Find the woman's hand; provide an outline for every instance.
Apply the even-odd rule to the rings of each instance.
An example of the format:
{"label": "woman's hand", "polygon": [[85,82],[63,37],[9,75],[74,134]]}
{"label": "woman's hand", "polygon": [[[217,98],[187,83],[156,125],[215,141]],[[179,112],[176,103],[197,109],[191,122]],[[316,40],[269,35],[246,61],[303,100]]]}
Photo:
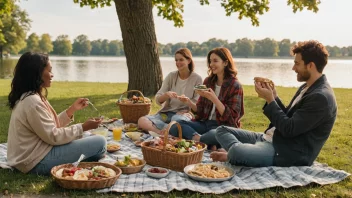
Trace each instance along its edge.
{"label": "woman's hand", "polygon": [[88,106],[89,105],[88,101],[90,100],[86,98],[78,98],[71,106],[75,111],[80,110]]}
{"label": "woman's hand", "polygon": [[208,99],[214,103],[214,101],[218,98],[215,93],[210,87],[208,90],[196,90],[196,93],[203,97],[207,98]]}
{"label": "woman's hand", "polygon": [[87,131],[88,130],[97,128],[100,124],[101,124],[102,120],[101,118],[91,118],[89,119],[85,122],[82,124],[83,131]]}
{"label": "woman's hand", "polygon": [[178,99],[182,102],[186,104],[187,104],[191,101],[190,100],[187,96],[183,95],[179,96],[177,96],[177,100]]}
{"label": "woman's hand", "polygon": [[89,99],[85,98],[78,98],[66,111],[67,114],[70,119],[73,115],[75,111],[80,110],[88,106],[89,105],[88,103]]}
{"label": "woman's hand", "polygon": [[173,92],[169,91],[163,94],[165,95],[169,98],[177,98],[177,96],[178,96],[176,92]]}

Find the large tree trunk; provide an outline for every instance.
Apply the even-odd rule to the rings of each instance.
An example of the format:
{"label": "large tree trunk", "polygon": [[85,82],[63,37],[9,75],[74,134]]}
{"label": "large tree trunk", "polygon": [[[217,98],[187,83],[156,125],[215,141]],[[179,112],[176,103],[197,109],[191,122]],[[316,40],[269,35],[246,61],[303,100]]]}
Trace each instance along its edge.
{"label": "large tree trunk", "polygon": [[159,57],[158,53],[158,49],[153,16],[152,9],[153,8],[151,0],[114,0],[122,34],[125,55],[127,60],[127,64],[129,76],[128,90],[140,90],[143,94],[148,96],[153,95],[158,91],[161,86],[163,80]]}

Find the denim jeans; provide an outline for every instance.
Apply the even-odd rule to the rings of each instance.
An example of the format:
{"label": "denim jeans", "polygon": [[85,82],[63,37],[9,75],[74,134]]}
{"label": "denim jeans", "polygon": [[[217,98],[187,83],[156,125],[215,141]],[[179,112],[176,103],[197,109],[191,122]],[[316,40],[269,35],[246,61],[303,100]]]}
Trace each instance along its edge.
{"label": "denim jeans", "polygon": [[[208,145],[218,145],[219,147],[219,144],[215,137],[216,129],[218,126],[217,121],[213,120],[206,120],[204,121],[179,121],[180,126],[181,124],[182,132],[182,138],[189,140],[190,140],[194,137],[193,136],[197,134],[201,136],[200,138],[200,142],[202,142]],[[177,128],[174,124],[170,129],[169,133],[174,136],[178,138],[178,130]]]}
{"label": "denim jeans", "polygon": [[68,163],[72,163],[78,160],[82,153],[86,156],[83,161],[89,162],[90,161],[97,161],[103,157],[106,151],[106,141],[105,137],[98,135],[94,136],[91,136],[73,141],[67,144],[56,146],[54,146],[48,154],[31,170],[29,172],[34,174],[45,175],[50,175],[51,169],[55,166]]}
{"label": "denim jeans", "polygon": [[163,113],[158,113],[154,115],[147,115],[146,117],[152,122],[154,126],[160,130],[161,130],[167,127],[167,126],[171,121],[175,121],[177,122],[182,120],[189,121],[191,119],[186,116],[181,115],[177,114],[174,112],[161,112]]}
{"label": "denim jeans", "polygon": [[221,126],[216,129],[216,139],[220,144],[228,153],[227,158],[230,163],[236,165],[241,165],[253,167],[261,167],[272,166],[274,163],[274,159],[275,151],[273,146],[271,142],[267,142],[263,137],[263,133],[258,133],[230,127]]}

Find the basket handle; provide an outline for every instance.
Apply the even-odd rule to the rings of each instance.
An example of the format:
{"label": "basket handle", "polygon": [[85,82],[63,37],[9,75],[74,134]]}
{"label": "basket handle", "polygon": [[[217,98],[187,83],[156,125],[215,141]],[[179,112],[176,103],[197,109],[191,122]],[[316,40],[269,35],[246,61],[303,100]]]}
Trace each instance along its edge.
{"label": "basket handle", "polygon": [[[164,134],[164,144],[166,145],[168,142],[169,130],[171,129],[172,125],[176,124],[178,131],[179,139],[182,139],[182,130],[181,126],[178,122],[174,121],[171,121],[168,125]],[[164,146],[163,151],[166,151],[166,146]]]}
{"label": "basket handle", "polygon": [[131,92],[136,92],[140,94],[140,96],[142,96],[144,102],[144,97],[143,93],[138,90],[128,90],[130,91],[126,91],[123,93],[121,95],[117,102],[120,103],[121,100],[124,94]]}

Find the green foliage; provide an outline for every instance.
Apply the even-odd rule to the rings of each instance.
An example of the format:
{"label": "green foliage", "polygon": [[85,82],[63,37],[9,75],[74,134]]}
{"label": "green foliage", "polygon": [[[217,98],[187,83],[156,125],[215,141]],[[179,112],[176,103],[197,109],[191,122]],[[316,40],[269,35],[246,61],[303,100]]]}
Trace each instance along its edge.
{"label": "green foliage", "polygon": [[72,51],[72,45],[70,40],[68,36],[69,35],[59,35],[55,41],[54,40],[53,44],[54,47],[53,54],[60,55],[64,55],[66,56],[71,55]]}
{"label": "green foliage", "polygon": [[4,26],[2,20],[5,16],[10,16],[12,11],[14,7],[14,1],[12,0],[1,0],[0,3],[0,43],[6,43],[5,37],[3,33],[3,28]]}
{"label": "green foliage", "polygon": [[37,34],[36,33],[32,33],[32,35],[31,33],[26,41],[27,42],[27,46],[26,51],[40,52],[38,51],[40,51],[39,46],[39,38]]}
{"label": "green foliage", "polygon": [[75,55],[90,55],[90,52],[92,48],[91,45],[90,41],[89,41],[87,36],[82,34],[82,35],[77,36],[74,40],[74,42],[72,46],[73,48],[72,53]]}
{"label": "green foliage", "polygon": [[[234,13],[238,13],[238,19],[249,18],[251,21],[253,26],[259,26],[259,22],[258,15],[263,15],[264,13],[269,11],[269,0],[221,0],[220,3],[223,8],[224,8],[226,16],[230,16]],[[184,24],[183,15],[184,9],[183,0],[152,0],[152,5],[158,9],[157,14],[167,20],[173,21],[175,27],[182,27]],[[305,8],[314,12],[318,12],[318,5],[320,4],[320,0],[287,0],[287,4],[292,6],[293,12],[301,11]],[[111,0],[73,0],[74,3],[79,3],[81,7],[85,6],[89,6],[92,8],[102,7],[107,6],[111,6]],[[199,0],[200,5],[210,5],[209,0]]]}
{"label": "green foliage", "polygon": [[290,56],[290,50],[292,45],[290,39],[284,39],[278,43],[279,47],[279,56]]}
{"label": "green foliage", "polygon": [[236,41],[236,45],[237,49],[236,50],[235,55],[240,56],[246,56],[244,57],[252,56],[254,48],[253,43],[252,41],[246,38],[242,38],[244,39],[237,39]]}
{"label": "green foliage", "polygon": [[292,5],[293,11],[295,14],[298,10],[301,11],[306,7],[309,10],[313,10],[311,11],[316,12],[319,10],[318,7],[318,5],[322,2],[319,0],[288,0],[287,3],[288,5]]}
{"label": "green foliage", "polygon": [[111,6],[111,1],[113,0],[73,0],[74,3],[79,3],[81,7],[86,6],[90,6],[92,9],[100,7]]}
{"label": "green foliage", "polygon": [[113,40],[109,42],[108,46],[109,50],[107,54],[107,55],[118,56],[123,56],[124,54],[123,44],[122,41],[117,40]]}
{"label": "green foliage", "polygon": [[48,34],[42,34],[41,38],[39,42],[39,47],[41,52],[45,53],[49,53],[53,51],[53,46],[50,35]]}
{"label": "green foliage", "polygon": [[1,20],[2,24],[1,29],[2,34],[0,42],[0,47],[2,47],[4,51],[11,53],[17,54],[20,50],[26,46],[25,40],[26,34],[30,27],[30,22],[31,22],[28,18],[28,14],[24,11],[21,10],[17,5],[13,5],[12,11],[11,14],[4,14],[1,16]]}

